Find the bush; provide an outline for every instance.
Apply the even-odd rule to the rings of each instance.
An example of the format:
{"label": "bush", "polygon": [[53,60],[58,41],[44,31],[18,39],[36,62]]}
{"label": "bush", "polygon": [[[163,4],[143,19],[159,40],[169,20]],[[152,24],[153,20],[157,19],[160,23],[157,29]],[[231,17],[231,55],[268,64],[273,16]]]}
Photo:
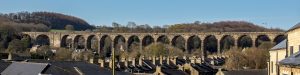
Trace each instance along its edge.
{"label": "bush", "polygon": [[72,54],[72,59],[76,61],[87,61],[92,58],[94,57],[94,55],[92,51],[87,51],[77,52],[73,51]]}
{"label": "bush", "polygon": [[52,51],[50,47],[51,46],[45,45],[42,46],[37,49],[37,55],[42,56],[45,58],[43,59],[48,58],[52,57],[54,53]]}
{"label": "bush", "polygon": [[72,51],[68,49],[64,48],[58,48],[53,58],[55,60],[62,60],[60,61],[72,60]]}
{"label": "bush", "polygon": [[232,70],[237,69],[243,69],[241,68],[246,67],[252,69],[263,69],[267,68],[267,60],[269,60],[269,54],[268,50],[275,44],[268,42],[263,42],[260,46],[256,48],[254,47],[252,48],[238,49],[235,48],[230,50],[225,53],[228,57],[228,59],[226,61],[225,65],[224,65],[226,69]]}

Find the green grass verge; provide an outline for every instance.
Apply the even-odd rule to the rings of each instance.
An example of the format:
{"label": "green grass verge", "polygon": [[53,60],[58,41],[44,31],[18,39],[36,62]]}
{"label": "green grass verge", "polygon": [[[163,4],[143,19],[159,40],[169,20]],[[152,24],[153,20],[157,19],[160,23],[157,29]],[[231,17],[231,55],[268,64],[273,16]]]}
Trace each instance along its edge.
{"label": "green grass verge", "polygon": [[50,32],[67,32],[67,30],[63,30],[51,29]]}

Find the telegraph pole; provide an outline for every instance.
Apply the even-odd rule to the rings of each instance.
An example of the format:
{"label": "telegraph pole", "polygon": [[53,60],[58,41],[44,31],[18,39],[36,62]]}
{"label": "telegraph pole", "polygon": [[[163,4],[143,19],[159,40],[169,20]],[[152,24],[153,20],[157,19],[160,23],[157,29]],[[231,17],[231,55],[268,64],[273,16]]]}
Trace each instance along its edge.
{"label": "telegraph pole", "polygon": [[112,48],[112,67],[113,75],[115,75],[115,50],[113,46]]}

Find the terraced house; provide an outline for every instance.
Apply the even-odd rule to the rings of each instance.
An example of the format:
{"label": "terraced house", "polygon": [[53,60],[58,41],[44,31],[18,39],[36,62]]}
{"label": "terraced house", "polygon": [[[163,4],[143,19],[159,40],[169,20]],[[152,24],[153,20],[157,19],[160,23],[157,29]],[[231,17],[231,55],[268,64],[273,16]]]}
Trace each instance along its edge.
{"label": "terraced house", "polygon": [[299,75],[300,73],[300,56],[299,58],[300,52],[300,35],[299,37],[300,31],[300,24],[297,24],[286,32],[287,37],[288,38],[275,46],[269,51],[270,53],[270,59],[268,63],[268,75]]}

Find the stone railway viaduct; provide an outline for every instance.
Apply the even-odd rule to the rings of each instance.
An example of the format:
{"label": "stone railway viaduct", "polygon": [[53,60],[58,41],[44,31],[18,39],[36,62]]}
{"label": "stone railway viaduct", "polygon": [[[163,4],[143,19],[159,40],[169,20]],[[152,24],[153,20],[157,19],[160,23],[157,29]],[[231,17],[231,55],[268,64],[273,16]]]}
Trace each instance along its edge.
{"label": "stone railway viaduct", "polygon": [[162,37],[165,37],[164,40],[169,40],[166,42],[170,42],[166,44],[171,44],[173,45],[177,43],[175,40],[180,37],[184,39],[184,46],[185,52],[189,47],[189,43],[187,42],[191,41],[193,42],[195,41],[191,40],[192,37],[196,37],[200,40],[199,43],[201,43],[199,47],[202,51],[207,51],[203,49],[205,49],[206,43],[212,40],[208,40],[207,41],[208,37],[212,37],[216,39],[217,46],[216,50],[220,55],[221,51],[221,42],[224,38],[228,38],[232,39],[234,43],[233,45],[236,46],[240,46],[240,39],[244,37],[249,37],[252,42],[249,43],[253,45],[251,46],[255,46],[259,43],[256,42],[262,37],[266,37],[268,39],[263,39],[261,40],[276,42],[274,43],[278,43],[281,41],[285,38],[285,33],[283,32],[209,32],[189,33],[111,33],[91,32],[23,32],[23,34],[30,37],[33,42],[36,40],[41,39],[41,36],[43,40],[44,39],[48,40],[48,45],[52,46],[53,47],[64,47],[64,45],[63,45],[67,38],[73,39],[72,40],[72,47],[76,47],[79,38],[83,38],[85,41],[85,45],[84,49],[86,49],[90,48],[91,38],[96,38],[99,43],[100,41],[99,46],[100,46],[97,52],[101,52],[102,51],[100,47],[101,44],[104,44],[101,40],[108,37],[112,40],[112,45],[116,45],[113,43],[118,43],[113,41],[120,39],[124,39],[125,47],[123,48],[127,48],[125,50],[127,49],[130,43],[134,37],[138,38],[139,42],[141,48],[149,44],[149,42],[143,40],[147,39],[151,39],[150,43],[156,43],[163,39]]}

